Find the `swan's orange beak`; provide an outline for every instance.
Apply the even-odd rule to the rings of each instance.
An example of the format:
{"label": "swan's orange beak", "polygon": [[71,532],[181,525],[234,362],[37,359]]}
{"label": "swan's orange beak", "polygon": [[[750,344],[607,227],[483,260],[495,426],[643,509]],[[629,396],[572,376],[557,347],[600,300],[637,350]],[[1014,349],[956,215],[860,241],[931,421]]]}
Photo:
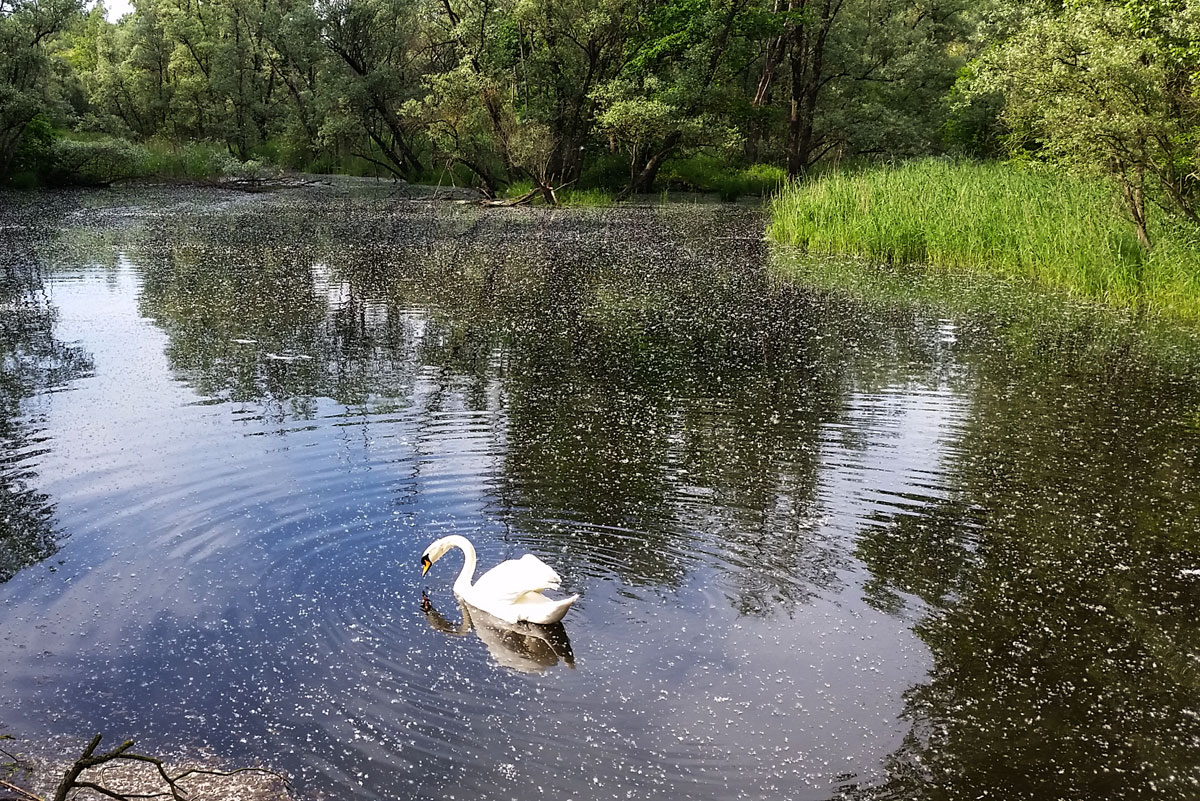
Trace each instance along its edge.
{"label": "swan's orange beak", "polygon": [[432,562],[430,560],[427,556],[422,556],[421,562],[422,574],[423,577],[426,574],[431,566]]}

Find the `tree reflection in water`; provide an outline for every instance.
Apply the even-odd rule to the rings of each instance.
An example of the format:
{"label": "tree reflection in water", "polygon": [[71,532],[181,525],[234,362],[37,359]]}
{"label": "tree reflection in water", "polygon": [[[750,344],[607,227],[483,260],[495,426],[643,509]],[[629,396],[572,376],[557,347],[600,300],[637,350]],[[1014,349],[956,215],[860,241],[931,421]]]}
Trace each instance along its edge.
{"label": "tree reflection in water", "polygon": [[[426,422],[462,410],[491,415],[501,468],[489,485],[490,507],[512,532],[513,544],[570,550],[586,571],[617,574],[632,585],[675,587],[703,552],[695,537],[716,538],[732,563],[755,568],[729,572],[731,602],[745,614],[769,614],[798,606],[836,581],[847,552],[817,535],[816,481],[823,427],[843,414],[847,394],[888,379],[886,363],[928,359],[927,343],[909,313],[888,318],[825,294],[806,292],[744,265],[762,260],[761,215],[699,208],[649,226],[643,210],[548,215],[526,212],[374,208],[369,205],[320,210],[270,204],[229,214],[158,220],[141,240],[144,286],[140,309],[168,333],[170,363],[201,395],[238,402],[284,427],[313,418],[322,397],[344,407],[345,416],[393,415]],[[718,213],[729,237],[716,240],[696,221]],[[414,436],[419,443],[430,425],[421,422]]]}
{"label": "tree reflection in water", "polygon": [[1200,650],[1200,583],[1183,571],[1200,565],[1200,473],[1196,470],[1200,443],[1194,422],[1200,394],[1192,384],[1172,381],[1137,366],[1101,381],[1081,374],[1070,381],[1048,380],[1042,365],[1000,370],[981,362],[973,410],[948,481],[954,491],[932,513],[878,520],[865,531],[856,553],[874,573],[869,595],[880,608],[897,608],[905,593],[928,606],[915,630],[933,652],[931,679],[907,693],[907,715],[914,725],[905,747],[890,760],[887,783],[858,793],[863,797],[917,799],[1190,798],[1200,781],[1195,745],[1200,739],[1200,678],[1195,659]]}
{"label": "tree reflection in water", "polygon": [[80,348],[63,342],[54,337],[55,311],[42,289],[40,270],[33,244],[10,229],[0,240],[0,421],[0,533],[0,582],[7,581],[22,569],[54,555],[59,537],[54,525],[54,506],[48,495],[36,489],[36,460],[48,446],[36,418],[25,409],[28,400],[61,389],[69,382],[92,371],[91,358]]}
{"label": "tree reflection in water", "polygon": [[[934,659],[929,679],[906,693],[911,735],[888,762],[886,781],[846,792],[863,798],[1080,798],[1187,797],[1196,785],[1200,694],[1194,660],[1200,583],[1181,571],[1200,566],[1194,534],[1200,521],[1196,388],[1141,370],[1047,376],[1047,364],[992,363],[962,344],[956,350],[967,411],[939,480],[945,491],[917,511],[876,508],[853,544],[826,541],[819,527],[822,437],[845,420],[849,396],[886,387],[914,364],[936,369],[930,321],[771,281],[759,271],[743,269],[758,216],[734,223],[727,247],[707,238],[701,259],[686,235],[653,241],[623,211],[598,220],[507,213],[488,217],[439,213],[290,210],[269,207],[223,220],[160,221],[145,243],[143,310],[170,335],[168,354],[177,373],[205,396],[238,402],[282,426],[315,418],[320,402],[333,400],[342,416],[412,417],[418,446],[438,416],[468,410],[487,420],[498,463],[487,484],[489,508],[516,544],[570,550],[569,569],[617,576],[628,587],[677,588],[710,548],[726,562],[721,589],[742,615],[791,614],[823,590],[838,590],[851,563],[865,565],[864,595],[878,610],[920,618],[914,627]],[[427,609],[431,625],[461,630]],[[843,448],[864,447],[847,432]]]}

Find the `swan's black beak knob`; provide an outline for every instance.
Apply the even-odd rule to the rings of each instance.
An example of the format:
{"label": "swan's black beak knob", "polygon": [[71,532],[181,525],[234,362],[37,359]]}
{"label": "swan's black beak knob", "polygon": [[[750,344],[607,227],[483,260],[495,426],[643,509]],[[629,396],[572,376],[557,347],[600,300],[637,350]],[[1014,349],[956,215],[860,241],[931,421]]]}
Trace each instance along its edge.
{"label": "swan's black beak knob", "polygon": [[421,559],[422,577],[426,574],[431,566],[432,563],[428,556],[423,555]]}

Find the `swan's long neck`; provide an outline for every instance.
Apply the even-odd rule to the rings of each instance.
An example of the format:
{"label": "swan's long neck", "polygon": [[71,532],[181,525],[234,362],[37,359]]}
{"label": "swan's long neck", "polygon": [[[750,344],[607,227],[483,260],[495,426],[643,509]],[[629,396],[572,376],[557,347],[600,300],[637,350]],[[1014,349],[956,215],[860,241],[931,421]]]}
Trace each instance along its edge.
{"label": "swan's long neck", "polygon": [[451,535],[444,538],[449,547],[459,547],[464,552],[464,561],[463,566],[453,585],[454,592],[461,595],[465,591],[470,589],[477,564],[477,554],[471,542],[461,535]]}

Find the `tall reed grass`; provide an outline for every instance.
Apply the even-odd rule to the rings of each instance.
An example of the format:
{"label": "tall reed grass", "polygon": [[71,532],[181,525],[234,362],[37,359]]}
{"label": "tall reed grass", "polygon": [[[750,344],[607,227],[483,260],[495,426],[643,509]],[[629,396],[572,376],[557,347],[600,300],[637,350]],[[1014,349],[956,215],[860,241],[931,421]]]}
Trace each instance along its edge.
{"label": "tall reed grass", "polygon": [[977,268],[1064,289],[1078,295],[1124,306],[1145,306],[1200,319],[1200,243],[1181,226],[1162,219],[1153,221],[1156,246],[1150,253],[1140,245],[1113,192],[1104,184],[997,163],[955,163],[928,159],[893,167],[878,167],[854,173],[826,174],[806,182],[789,184],[773,199],[769,237],[816,252],[859,254],[897,264],[919,263],[952,268]]}

